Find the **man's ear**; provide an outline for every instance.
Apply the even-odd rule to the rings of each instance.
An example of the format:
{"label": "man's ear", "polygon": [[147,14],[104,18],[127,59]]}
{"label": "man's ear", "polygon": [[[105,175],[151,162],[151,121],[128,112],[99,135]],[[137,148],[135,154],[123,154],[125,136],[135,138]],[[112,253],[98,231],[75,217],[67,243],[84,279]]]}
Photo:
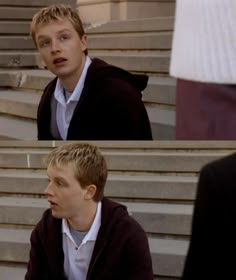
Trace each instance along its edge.
{"label": "man's ear", "polygon": [[82,51],[85,51],[87,48],[87,35],[85,34],[81,37],[80,41],[81,39],[81,45]]}
{"label": "man's ear", "polygon": [[85,200],[89,200],[93,199],[93,198],[95,194],[97,189],[96,185],[92,184],[86,187]]}

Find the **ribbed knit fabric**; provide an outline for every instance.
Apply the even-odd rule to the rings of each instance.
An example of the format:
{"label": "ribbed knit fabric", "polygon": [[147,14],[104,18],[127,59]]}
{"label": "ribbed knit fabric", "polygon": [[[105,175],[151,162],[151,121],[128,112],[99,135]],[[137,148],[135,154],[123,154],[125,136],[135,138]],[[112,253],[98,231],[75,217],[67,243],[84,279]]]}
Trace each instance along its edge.
{"label": "ribbed knit fabric", "polygon": [[193,81],[208,82],[226,84],[236,84],[236,0],[176,0],[176,14],[172,50],[170,70],[170,75],[175,77]]}

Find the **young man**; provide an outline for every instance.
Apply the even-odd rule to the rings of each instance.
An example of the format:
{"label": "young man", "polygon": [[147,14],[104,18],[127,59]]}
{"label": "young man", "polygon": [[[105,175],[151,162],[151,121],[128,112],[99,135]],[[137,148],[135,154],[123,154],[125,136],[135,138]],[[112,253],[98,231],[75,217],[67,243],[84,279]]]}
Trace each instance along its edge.
{"label": "young man", "polygon": [[232,279],[236,279],[235,263],[236,241],[236,179],[236,153],[225,157],[208,164],[201,170],[196,199],[192,227],[192,234],[189,249],[186,260],[183,276],[182,280],[187,280]]}
{"label": "young man", "polygon": [[31,243],[30,258],[25,280],[78,280],[118,280],[122,279],[133,280],[149,280],[153,279],[152,263],[146,234],[139,224],[129,216],[125,206],[103,197],[104,188],[107,176],[106,162],[97,147],[86,143],[71,143],[54,149],[48,156],[47,161],[48,167],[47,171],[49,182],[44,192],[47,197],[51,209],[46,210],[42,218],[36,226],[31,235]]}
{"label": "young man", "polygon": [[77,11],[72,9],[68,6],[61,4],[55,4],[40,10],[33,18],[31,25],[31,35],[47,68],[57,76],[45,89],[38,108],[37,122],[38,128],[38,140],[45,140],[59,139],[68,140],[152,140],[150,124],[146,110],[142,101],[142,92],[147,85],[148,77],[144,75],[134,75],[122,69],[112,66],[97,58],[90,58],[87,54],[87,38]]}

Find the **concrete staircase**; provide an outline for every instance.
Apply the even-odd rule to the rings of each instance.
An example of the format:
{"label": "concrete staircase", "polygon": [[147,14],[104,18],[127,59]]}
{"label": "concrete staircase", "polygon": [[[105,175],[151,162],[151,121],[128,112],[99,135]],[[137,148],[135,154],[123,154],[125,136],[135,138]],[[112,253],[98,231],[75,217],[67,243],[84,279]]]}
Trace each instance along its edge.
{"label": "concrete staircase", "polygon": [[[198,173],[201,167],[208,162],[233,152],[236,147],[236,142],[175,142],[171,141],[155,142],[118,142],[95,142],[101,149],[108,163],[109,175],[105,193],[108,197],[121,202],[128,206],[129,211],[140,223],[144,228],[148,236],[151,250],[155,279],[166,279],[171,280],[180,279],[188,246],[194,198]],[[28,259],[30,232],[48,205],[42,193],[47,183],[45,166],[42,162],[43,157],[54,147],[63,143],[61,142],[0,141],[0,280],[19,280],[23,279]]]}
{"label": "concrete staircase", "polygon": [[[164,16],[149,18],[110,21],[106,23],[86,23],[86,28],[89,40],[89,54],[103,59],[108,62],[137,73],[147,73],[150,77],[147,89],[144,91],[143,98],[148,112],[152,127],[154,139],[174,139],[175,131],[175,81],[168,76],[168,72],[174,16],[164,14]],[[36,112],[40,96],[44,87],[53,77],[45,68],[29,35],[29,25],[32,16],[39,7],[56,1],[40,1],[40,5],[33,1],[12,1],[8,5],[6,1],[0,0],[0,105],[0,139],[18,139],[29,140],[36,139]],[[175,1],[171,1],[173,6]]]}

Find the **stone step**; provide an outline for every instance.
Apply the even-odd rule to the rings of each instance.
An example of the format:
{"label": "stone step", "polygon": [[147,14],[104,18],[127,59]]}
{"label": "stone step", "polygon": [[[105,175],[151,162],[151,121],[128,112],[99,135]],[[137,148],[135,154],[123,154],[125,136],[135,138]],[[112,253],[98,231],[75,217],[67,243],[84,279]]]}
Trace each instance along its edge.
{"label": "stone step", "polygon": [[[136,199],[149,200],[193,201],[195,197],[197,177],[193,175],[184,176],[172,174],[168,175],[162,174],[144,174],[134,173],[130,174],[122,173],[120,174],[109,172],[107,183],[105,189],[105,195],[112,198],[134,200]],[[30,170],[5,170],[0,170],[0,193],[32,195],[37,195],[42,194],[48,182],[45,171],[37,172]]]}
{"label": "stone step", "polygon": [[[118,33],[122,36],[122,33],[145,32],[173,31],[174,17],[158,17],[154,18],[134,19],[129,20],[111,21],[104,23],[97,23],[85,25],[85,29],[88,36],[90,42],[91,35],[103,34],[107,33],[114,34]],[[20,34],[29,35],[30,27],[30,20],[22,20],[18,21],[11,19],[11,21],[5,20],[0,19],[0,34]],[[30,0],[28,6],[33,5],[37,5],[38,2],[34,2]],[[22,6],[24,6],[23,1],[22,2]],[[6,0],[8,3],[10,1]],[[17,5],[20,6],[20,3]],[[41,6],[41,0],[40,3]],[[10,4],[15,5],[10,3]]]}
{"label": "stone step", "polygon": [[166,106],[161,106],[154,104],[149,104],[147,103],[145,104],[149,118],[151,124],[152,134],[154,139],[161,140],[174,140],[175,138],[175,110],[174,108],[170,108]]}
{"label": "stone step", "polygon": [[[18,87],[24,89],[28,89],[36,91],[42,92],[46,86],[55,76],[47,70],[11,70],[7,69],[5,70],[0,70],[0,86],[5,87]],[[163,104],[170,105],[175,105],[175,91],[176,83],[175,79],[168,77],[156,77],[150,75],[147,88],[143,91],[143,99],[145,103]]]}
{"label": "stone step", "polygon": [[33,41],[30,36],[0,36],[0,50],[10,50],[8,51],[15,50],[19,51],[22,50],[36,50],[36,48]]}
{"label": "stone step", "polygon": [[[12,1],[6,0],[0,0],[0,7],[1,5],[6,6],[18,6],[37,7],[41,7],[53,4],[59,2],[56,0],[42,0],[38,1],[26,0],[10,0]],[[76,0],[67,0],[66,3],[72,5],[76,3]]]}
{"label": "stone step", "polygon": [[[191,153],[197,154],[198,153],[202,154],[204,153],[208,154],[229,153],[234,153],[236,149],[236,141],[222,141],[218,140],[212,141],[206,141],[191,140],[187,141],[86,141],[89,143],[97,145],[101,150],[103,152],[143,152],[151,153],[152,152],[158,152],[167,153],[171,152],[183,154],[182,153],[192,154]],[[64,144],[64,141],[31,141],[0,141],[0,151],[3,151],[12,153],[13,150],[17,152],[29,153],[36,150],[37,151],[49,152],[50,150],[63,144]],[[66,141],[70,143],[74,141]],[[43,172],[40,169],[39,172]]]}
{"label": "stone step", "polygon": [[88,47],[89,51],[98,49],[108,50],[112,50],[116,49],[121,50],[170,50],[171,48],[172,36],[172,32],[165,32],[157,33],[145,32],[147,33],[123,34],[110,34],[90,35],[88,38]]}
{"label": "stone step", "polygon": [[175,0],[162,1],[154,0],[145,1],[147,0],[137,1],[120,1],[114,2],[114,0],[109,0],[104,2],[104,0],[89,1],[87,0],[79,0],[79,11],[83,22],[103,22],[109,20],[118,20],[137,19],[168,16],[173,16],[175,12]]}
{"label": "stone step", "polygon": [[106,61],[109,63],[125,69],[129,71],[143,72],[156,73],[164,73],[168,74],[169,71],[170,53],[169,51],[141,51],[143,52],[135,51],[97,51],[99,50],[93,51],[92,50],[88,53],[93,57],[97,57]]}
{"label": "stone step", "polygon": [[[188,241],[178,240],[164,239],[149,237],[149,243],[152,257],[154,273],[155,275],[180,277],[183,267],[183,265],[188,246]],[[9,262],[23,263],[27,263],[29,253],[30,245],[29,243],[31,230],[23,229],[18,229],[0,228],[0,261]]]}
{"label": "stone step", "polygon": [[45,66],[44,65],[41,60],[37,51],[0,51],[0,67],[6,67],[10,68],[25,67],[31,68],[38,67],[42,68]]}
{"label": "stone step", "polygon": [[89,39],[91,34],[119,33],[119,34],[124,33],[139,32],[143,32],[166,31],[173,31],[174,25],[174,17],[172,16],[162,16],[160,17],[156,17],[144,18],[124,20],[113,20],[108,22],[92,23],[86,27],[86,32],[88,35]]}
{"label": "stone step", "polygon": [[4,87],[8,87],[19,88],[28,89],[37,91],[42,92],[43,90],[50,81],[55,77],[52,73],[47,70],[25,69],[24,70],[18,69],[1,69],[0,72],[0,86]]}
{"label": "stone step", "polygon": [[[109,171],[130,172],[167,172],[194,173],[198,172],[202,166],[209,162],[224,156],[232,152],[231,150],[220,150],[218,151],[201,151],[197,152],[191,151],[183,151],[179,152],[163,151],[142,152],[134,151],[102,151],[107,163]],[[48,150],[32,150],[2,149],[0,152],[0,168],[21,168],[30,169],[34,168],[39,169],[45,169],[46,167],[43,160],[48,153]]]}
{"label": "stone step", "polygon": [[[30,25],[29,21],[25,21],[21,20],[22,21],[17,21],[13,20],[9,21],[0,20],[0,34],[14,34],[29,35],[30,31]],[[2,38],[1,36],[0,38]]]}
{"label": "stone step", "polygon": [[0,115],[0,140],[8,139],[11,140],[36,140],[37,138],[37,131],[36,122],[32,120],[28,119],[18,118],[10,116]]}
{"label": "stone step", "polygon": [[[151,249],[154,274],[158,275],[160,278],[163,277],[181,277],[184,266],[186,256],[188,248],[188,241],[168,239],[149,238],[149,245]],[[166,278],[164,279],[170,279]]]}
{"label": "stone step", "polygon": [[175,106],[176,100],[176,93],[175,95],[176,87],[176,80],[170,77],[158,77],[150,76],[149,79],[147,88],[144,90],[143,95],[143,101],[146,103],[163,104],[168,105]]}
{"label": "stone step", "polygon": [[26,92],[10,90],[0,90],[0,114],[5,114],[22,117],[32,119],[36,119],[38,105],[41,95],[36,93],[30,92]]}
{"label": "stone step", "polygon": [[[28,8],[15,6],[14,5],[10,6],[7,4],[9,6],[2,6],[0,9],[0,19],[3,20],[27,20],[31,21],[33,16],[39,9],[39,7],[26,7]],[[32,2],[34,1],[29,1]]]}
{"label": "stone step", "polygon": [[[147,33],[123,34],[109,34],[91,35],[88,40],[88,46],[89,52],[93,50],[101,49],[102,50],[170,50],[171,46],[172,38],[172,32],[153,33],[149,32]],[[34,43],[30,36],[0,36],[0,50],[35,50],[36,48]]]}
{"label": "stone step", "polygon": [[[192,211],[192,205],[169,204],[133,202],[122,201],[121,203],[127,206],[129,212],[132,216],[135,219],[140,223],[146,232],[150,233],[170,235],[189,235],[190,231]],[[9,197],[0,197],[0,223],[4,224],[25,225],[34,226],[40,219],[44,210],[46,210],[49,206],[46,198],[41,198]]]}
{"label": "stone step", "polygon": [[[140,52],[136,51],[92,51],[91,49],[90,53],[91,57],[97,57],[117,66],[125,69],[129,71],[143,72],[160,73],[168,73],[169,69],[170,53],[169,51],[144,51]],[[35,67],[44,68],[45,66],[40,57],[37,51],[0,51],[0,67]]]}
{"label": "stone step", "polygon": [[23,280],[26,272],[26,265],[21,265],[13,263],[14,264],[0,264],[0,279],[3,280]]}

